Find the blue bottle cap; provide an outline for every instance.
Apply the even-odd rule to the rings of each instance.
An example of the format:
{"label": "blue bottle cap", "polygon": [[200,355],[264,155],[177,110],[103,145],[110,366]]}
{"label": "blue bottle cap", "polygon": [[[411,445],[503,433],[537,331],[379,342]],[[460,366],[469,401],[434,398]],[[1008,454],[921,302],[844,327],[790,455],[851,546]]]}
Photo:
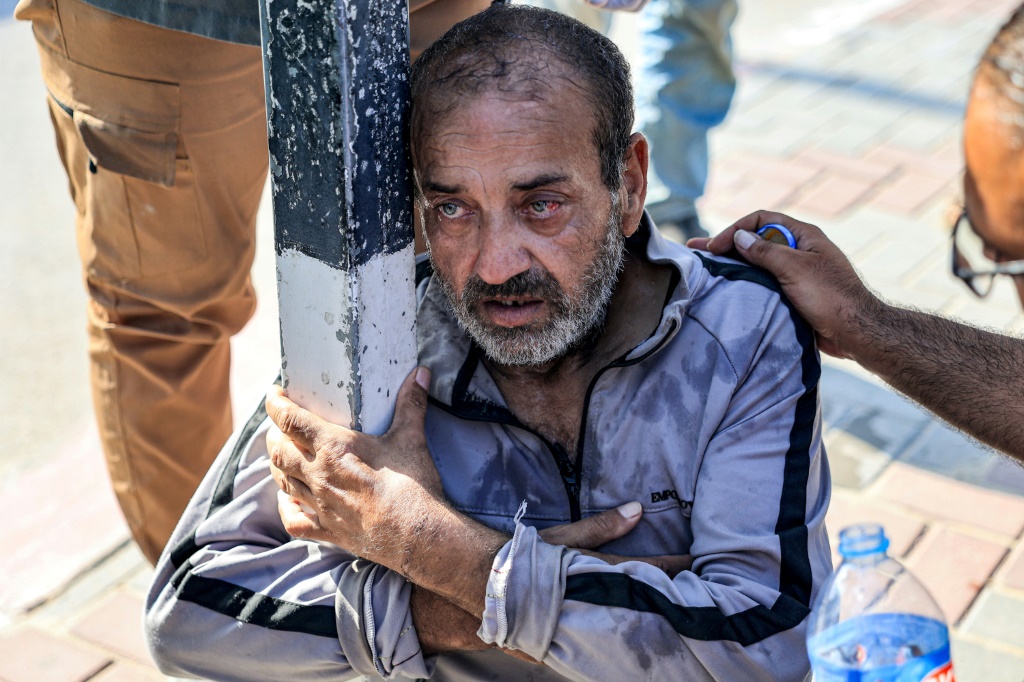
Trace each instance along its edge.
{"label": "blue bottle cap", "polygon": [[795,249],[797,246],[797,242],[794,236],[790,230],[781,224],[766,224],[757,230],[757,234],[766,240],[788,246]]}
{"label": "blue bottle cap", "polygon": [[889,541],[880,525],[876,524],[862,524],[848,527],[840,531],[839,538],[839,553],[845,559],[876,554],[884,554],[889,546]]}

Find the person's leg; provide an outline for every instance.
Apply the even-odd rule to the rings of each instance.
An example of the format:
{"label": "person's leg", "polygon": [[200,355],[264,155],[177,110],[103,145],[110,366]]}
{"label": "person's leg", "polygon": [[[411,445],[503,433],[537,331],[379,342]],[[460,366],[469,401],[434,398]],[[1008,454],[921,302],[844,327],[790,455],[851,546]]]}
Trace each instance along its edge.
{"label": "person's leg", "polygon": [[256,300],[248,277],[254,251],[255,216],[268,166],[261,58],[259,48],[234,45],[150,26],[104,12],[74,0],[38,3],[26,0],[19,5],[17,16],[34,21],[58,144],[78,211],[76,230],[89,299],[88,310],[94,403],[114,489],[134,537],[149,560],[155,561],[192,493],[232,429],[228,387],[230,337],[251,317]]}
{"label": "person's leg", "polygon": [[[33,22],[48,88],[53,96],[50,107],[58,144],[78,211],[77,230],[89,301],[90,350],[94,403],[114,488],[132,533],[148,558],[155,561],[195,487],[232,429],[228,391],[229,339],[250,317],[256,303],[248,276],[253,256],[255,215],[268,167],[261,55],[258,48],[228,44],[121,18],[72,0],[21,0],[15,16]],[[486,7],[486,0],[441,0],[418,4],[410,18],[413,56],[452,24]]]}
{"label": "person's leg", "polygon": [[695,201],[703,194],[708,164],[708,129],[722,122],[728,110],[735,88],[729,30],[737,12],[737,0],[651,0],[640,16],[642,35],[642,62],[636,76],[639,125],[651,143],[652,153],[647,206],[655,222],[697,226]]}

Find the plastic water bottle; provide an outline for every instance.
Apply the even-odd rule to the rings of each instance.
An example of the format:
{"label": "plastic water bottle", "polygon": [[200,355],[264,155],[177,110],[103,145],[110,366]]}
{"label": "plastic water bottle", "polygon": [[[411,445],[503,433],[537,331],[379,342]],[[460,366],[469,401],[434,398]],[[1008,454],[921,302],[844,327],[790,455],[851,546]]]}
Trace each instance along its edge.
{"label": "plastic water bottle", "polygon": [[857,525],[841,531],[839,551],[843,561],[825,586],[810,620],[808,634],[808,652],[816,682],[956,682],[951,661],[948,631],[939,608],[924,586],[897,561],[887,555],[888,541],[880,525]]}

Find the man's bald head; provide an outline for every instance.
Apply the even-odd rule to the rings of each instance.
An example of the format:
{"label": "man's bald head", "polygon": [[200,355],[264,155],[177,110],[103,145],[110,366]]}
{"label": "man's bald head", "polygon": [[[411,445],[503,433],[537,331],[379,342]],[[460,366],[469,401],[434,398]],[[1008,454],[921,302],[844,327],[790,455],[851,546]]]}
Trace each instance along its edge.
{"label": "man's bald head", "polygon": [[1011,17],[996,34],[979,63],[974,83],[973,96],[991,100],[997,109],[1000,121],[1008,126],[1011,133],[1011,142],[1016,150],[1024,147],[1024,4],[1014,11]]}
{"label": "man's bald head", "polygon": [[497,2],[488,9],[457,24],[428,48],[412,66],[412,128],[414,140],[431,121],[444,116],[474,98],[494,94],[511,99],[542,101],[557,97],[568,89],[577,89],[591,105],[593,113],[593,138],[601,158],[602,180],[611,191],[620,186],[622,165],[634,122],[633,96],[628,64],[613,42],[578,21],[560,13],[530,6]]}

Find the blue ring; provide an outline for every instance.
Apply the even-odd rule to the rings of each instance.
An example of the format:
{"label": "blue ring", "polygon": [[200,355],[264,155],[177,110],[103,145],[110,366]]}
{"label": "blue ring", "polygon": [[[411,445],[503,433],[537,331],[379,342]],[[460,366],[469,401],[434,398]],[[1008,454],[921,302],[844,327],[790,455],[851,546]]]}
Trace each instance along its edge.
{"label": "blue ring", "polygon": [[772,223],[774,224],[767,224],[761,227],[757,231],[758,235],[763,236],[763,233],[770,229],[774,229],[780,232],[786,239],[790,248],[797,249],[797,242],[795,237],[789,229],[782,225]]}

